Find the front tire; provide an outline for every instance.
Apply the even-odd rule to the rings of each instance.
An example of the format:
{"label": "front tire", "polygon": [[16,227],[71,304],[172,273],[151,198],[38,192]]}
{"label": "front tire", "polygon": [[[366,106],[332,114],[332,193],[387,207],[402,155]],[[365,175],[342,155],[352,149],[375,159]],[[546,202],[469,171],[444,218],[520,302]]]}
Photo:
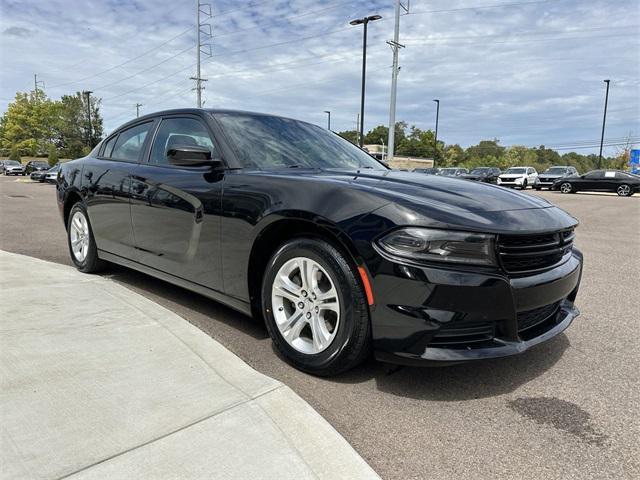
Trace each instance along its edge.
{"label": "front tire", "polygon": [[71,258],[74,264],[78,270],[84,273],[91,273],[98,272],[104,267],[105,263],[98,258],[96,245],[85,206],[81,202],[77,202],[72,208],[69,214],[67,229],[68,245]]}
{"label": "front tire", "polygon": [[370,349],[370,325],[366,295],[360,282],[357,269],[346,259],[344,254],[326,241],[309,238],[298,238],[288,242],[278,249],[267,265],[263,279],[262,292],[262,308],[267,328],[277,350],[293,366],[308,373],[320,376],[332,376],[353,368],[367,357]]}
{"label": "front tire", "polygon": [[573,187],[571,183],[567,182],[563,182],[560,186],[560,192],[564,194],[573,193]]}

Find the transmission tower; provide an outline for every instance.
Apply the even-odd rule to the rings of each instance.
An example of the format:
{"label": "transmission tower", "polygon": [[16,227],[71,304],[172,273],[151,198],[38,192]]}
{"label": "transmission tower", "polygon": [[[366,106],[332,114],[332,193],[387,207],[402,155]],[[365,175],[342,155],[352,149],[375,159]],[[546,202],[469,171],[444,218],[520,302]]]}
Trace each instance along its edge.
{"label": "transmission tower", "polygon": [[196,77],[189,77],[196,82],[195,90],[197,97],[197,107],[202,108],[202,90],[204,90],[203,82],[208,81],[201,76],[201,55],[211,57],[212,53],[211,40],[212,42],[212,28],[209,22],[212,17],[212,12],[211,5],[207,3],[203,3],[199,0],[196,0],[197,9],[196,26],[196,47],[197,66]]}

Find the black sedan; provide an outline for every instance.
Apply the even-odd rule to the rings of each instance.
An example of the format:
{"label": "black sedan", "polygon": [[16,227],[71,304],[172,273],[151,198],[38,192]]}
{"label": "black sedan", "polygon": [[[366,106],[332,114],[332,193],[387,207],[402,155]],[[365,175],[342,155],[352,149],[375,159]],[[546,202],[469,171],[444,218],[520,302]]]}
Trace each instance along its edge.
{"label": "black sedan", "polygon": [[496,167],[479,167],[474,169],[469,173],[461,175],[461,178],[488,183],[497,183],[498,176],[502,173],[500,169]]}
{"label": "black sedan", "polygon": [[42,171],[43,172],[51,168],[47,161],[29,161],[25,167],[25,174],[30,175],[34,172]]}
{"label": "black sedan", "polygon": [[558,190],[563,193],[575,193],[580,191],[607,192],[614,192],[621,196],[630,196],[639,191],[640,191],[640,176],[632,174],[627,172],[615,170],[595,170],[582,175],[573,177],[561,178],[554,183],[551,188],[553,190]]}
{"label": "black sedan", "polygon": [[264,321],[276,348],[297,368],[317,375],[331,375],[347,370],[367,358],[371,349],[380,360],[406,364],[450,363],[518,354],[564,331],[579,313],[574,304],[582,272],[582,255],[572,244],[577,221],[564,211],[539,198],[485,184],[391,170],[344,139],[320,127],[287,118],[226,110],[181,109],[150,114],[125,124],[99,144],[87,157],[62,164],[57,183],[57,202],[66,227],[71,260],[81,272],[95,272],[109,262],[133,268],[214,299]]}

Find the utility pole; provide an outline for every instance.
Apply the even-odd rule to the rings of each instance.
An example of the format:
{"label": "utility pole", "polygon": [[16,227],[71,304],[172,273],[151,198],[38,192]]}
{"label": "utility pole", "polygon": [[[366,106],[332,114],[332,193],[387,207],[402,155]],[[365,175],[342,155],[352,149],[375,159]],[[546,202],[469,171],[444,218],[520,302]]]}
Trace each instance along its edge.
{"label": "utility pole", "polygon": [[395,136],[397,85],[397,79],[400,68],[398,64],[399,62],[399,49],[406,47],[399,43],[400,13],[402,8],[407,14],[409,11],[409,2],[405,7],[400,0],[396,0],[395,7],[395,17],[394,36],[393,40],[386,42],[391,46],[393,53],[392,78],[390,101],[389,126],[388,141],[387,156],[388,160],[393,160],[395,149]]}
{"label": "utility pole", "polygon": [[435,167],[438,154],[437,149],[438,128],[439,118],[439,109],[440,101],[439,99],[435,99],[432,101],[436,102],[437,106],[436,117],[435,129],[434,144],[434,162],[433,167]]}
{"label": "utility pole", "polygon": [[85,95],[86,99],[87,106],[88,122],[88,144],[90,149],[93,148],[92,133],[91,110],[91,95],[92,91],[83,91],[83,95]]}
{"label": "utility pole", "polygon": [[598,165],[598,169],[601,169],[602,155],[603,145],[605,130],[606,119],[608,99],[610,79],[603,80],[606,84],[606,92],[605,99],[604,112],[602,128],[600,147],[599,152]]}
{"label": "utility pole", "polygon": [[38,96],[39,88],[40,86],[43,90],[45,87],[44,81],[39,81],[37,78],[37,74],[34,74],[34,88],[35,98],[37,102]]}
{"label": "utility pole", "polygon": [[136,104],[136,118],[140,117],[139,116],[139,108],[144,105],[143,104],[137,103]]}
{"label": "utility pole", "polygon": [[328,116],[328,124],[327,129],[330,130],[331,130],[331,112],[329,111],[324,111]]}
{"label": "utility pole", "polygon": [[[211,46],[212,32],[210,23],[202,23],[201,18],[201,14],[207,20],[211,19],[212,15],[211,4],[201,3],[200,0],[196,0],[196,9],[197,13],[196,18],[196,76],[189,78],[197,83],[195,87],[197,100],[197,107],[202,108],[202,91],[204,88],[203,83],[208,80],[201,77],[201,54],[211,57]],[[203,36],[207,39],[206,43],[201,42]],[[208,47],[208,50],[203,51],[203,47]]]}
{"label": "utility pole", "polygon": [[354,19],[349,24],[353,26],[363,24],[363,46],[362,69],[361,92],[361,96],[360,115],[359,119],[360,123],[359,129],[360,135],[359,146],[363,148],[364,126],[364,116],[365,94],[366,68],[367,33],[368,23],[372,21],[380,20],[382,17],[376,14],[376,15],[369,16],[359,19]]}

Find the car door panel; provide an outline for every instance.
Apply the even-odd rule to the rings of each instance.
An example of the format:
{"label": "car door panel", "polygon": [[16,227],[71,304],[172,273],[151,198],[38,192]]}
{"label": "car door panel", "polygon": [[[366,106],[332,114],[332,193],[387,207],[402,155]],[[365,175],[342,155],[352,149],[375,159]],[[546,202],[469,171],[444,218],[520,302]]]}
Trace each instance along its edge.
{"label": "car door panel", "polygon": [[[214,171],[211,166],[179,167],[163,163],[154,164],[146,162],[138,166],[132,177],[131,216],[137,254],[140,262],[155,269],[216,290],[222,290],[220,262],[220,218],[224,171]],[[159,137],[164,128],[161,122],[154,142],[160,141]]]}

